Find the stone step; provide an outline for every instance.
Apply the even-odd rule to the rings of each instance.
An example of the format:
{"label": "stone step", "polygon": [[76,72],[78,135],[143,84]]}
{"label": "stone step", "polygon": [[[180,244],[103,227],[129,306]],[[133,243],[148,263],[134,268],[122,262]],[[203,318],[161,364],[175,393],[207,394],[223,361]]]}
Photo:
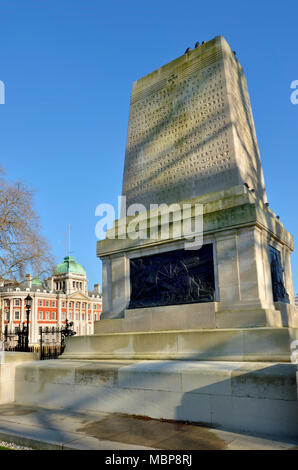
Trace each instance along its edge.
{"label": "stone step", "polygon": [[90,336],[76,336],[68,339],[62,359],[130,359],[134,360],[149,359],[163,359],[225,361],[291,362],[291,343],[298,338],[298,328],[260,328],[240,329],[233,329],[212,329],[190,330],[108,333],[97,334]]}
{"label": "stone step", "polygon": [[107,319],[102,319],[94,323],[94,334],[145,331],[158,331],[181,330],[199,329],[230,328],[275,327],[289,326],[293,327],[298,325],[290,324],[286,323],[287,317],[282,323],[281,313],[279,310],[256,308],[241,310],[241,306],[237,307],[232,311],[226,310],[219,311],[219,303],[215,302],[209,302],[207,303],[178,305],[132,309],[126,309],[123,318]]}
{"label": "stone step", "polygon": [[37,361],[21,365],[16,370],[16,404],[86,412],[113,412],[185,421],[198,422],[231,430],[265,433],[280,436],[298,436],[298,411],[296,389],[296,365],[276,363],[188,361],[137,361],[113,360],[107,361],[84,361],[52,360],[50,361]]}

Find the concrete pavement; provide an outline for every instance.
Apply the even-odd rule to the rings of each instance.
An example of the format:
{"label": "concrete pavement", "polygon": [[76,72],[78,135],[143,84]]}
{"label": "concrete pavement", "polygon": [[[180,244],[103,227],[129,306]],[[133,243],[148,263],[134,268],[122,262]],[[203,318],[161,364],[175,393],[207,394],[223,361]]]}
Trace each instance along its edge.
{"label": "concrete pavement", "polygon": [[66,410],[48,409],[37,407],[27,407],[10,404],[0,406],[0,439],[36,449],[56,449],[65,450],[69,449],[96,450],[232,450],[240,449],[251,450],[285,450],[298,448],[298,440],[280,440],[273,439],[268,436],[254,436],[247,434],[239,434],[220,429],[179,422],[157,420],[120,414],[100,413],[74,413]]}

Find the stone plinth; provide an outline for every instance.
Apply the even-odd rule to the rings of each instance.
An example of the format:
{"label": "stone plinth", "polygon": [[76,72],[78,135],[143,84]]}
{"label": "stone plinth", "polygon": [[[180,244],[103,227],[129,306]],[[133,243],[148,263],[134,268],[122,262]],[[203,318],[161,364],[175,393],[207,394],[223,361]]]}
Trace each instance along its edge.
{"label": "stone plinth", "polygon": [[29,406],[37,405],[49,408],[73,410],[77,412],[118,412],[144,416],[204,423],[208,425],[221,426],[229,430],[246,431],[254,433],[264,433],[276,436],[298,436],[298,412],[296,392],[295,364],[270,363],[175,361],[75,361],[53,360],[51,361],[39,361],[18,367],[16,375],[16,403]]}
{"label": "stone plinth", "polygon": [[10,403],[15,401],[15,377],[16,367],[21,364],[25,362],[32,361],[37,359],[36,354],[34,353],[12,352],[0,351],[0,404]]}
{"label": "stone plinth", "polygon": [[63,359],[88,359],[92,360],[99,359],[110,359],[153,360],[158,359],[171,360],[238,361],[267,362],[290,362],[292,353],[291,343],[298,339],[298,328],[264,328],[260,328],[171,330],[161,331],[153,331],[149,329],[142,331],[129,331],[103,333],[90,336],[78,336],[68,339],[65,351],[61,357]]}
{"label": "stone plinth", "polygon": [[[283,326],[298,327],[298,314],[293,305],[293,293],[290,260],[290,254],[293,249],[293,240],[280,221],[270,209],[256,198],[256,195],[243,186],[236,187],[202,196],[190,202],[203,204],[203,234],[204,244],[213,244],[213,264],[215,284],[215,301],[205,327],[229,328],[234,327],[269,326],[279,327]],[[97,244],[97,255],[101,257],[103,264],[103,319],[123,318],[130,302],[130,261],[141,256],[149,256],[184,248],[185,238],[173,236],[174,228],[172,223],[168,239],[159,240],[153,239],[107,239]],[[284,270],[284,283],[290,299],[290,305],[274,302],[269,252],[269,245],[281,252],[281,260]],[[194,303],[190,307],[198,316],[206,319],[206,304]],[[181,316],[189,310],[189,306],[179,305]],[[143,214],[144,219],[150,226],[150,212]],[[163,228],[159,222],[157,232],[161,233]],[[121,221],[115,223],[116,233]],[[203,327],[198,318],[197,327]],[[163,311],[167,311],[169,306],[165,306]],[[129,219],[126,224],[129,228]]]}

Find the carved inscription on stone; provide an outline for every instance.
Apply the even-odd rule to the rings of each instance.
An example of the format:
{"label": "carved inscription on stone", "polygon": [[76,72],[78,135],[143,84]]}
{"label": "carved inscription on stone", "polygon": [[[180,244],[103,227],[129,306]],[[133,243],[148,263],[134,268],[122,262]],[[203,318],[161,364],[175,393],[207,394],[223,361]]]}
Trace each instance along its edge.
{"label": "carved inscription on stone", "polygon": [[127,141],[123,187],[123,194],[127,196],[127,203],[141,202],[146,206],[151,203],[175,202],[189,198],[214,190],[221,189],[239,183],[235,169],[234,158],[231,152],[231,124],[229,120],[227,98],[225,89],[223,60],[219,56],[217,60],[209,61],[203,69],[194,57],[185,71],[185,63],[179,64],[152,86],[132,93]]}

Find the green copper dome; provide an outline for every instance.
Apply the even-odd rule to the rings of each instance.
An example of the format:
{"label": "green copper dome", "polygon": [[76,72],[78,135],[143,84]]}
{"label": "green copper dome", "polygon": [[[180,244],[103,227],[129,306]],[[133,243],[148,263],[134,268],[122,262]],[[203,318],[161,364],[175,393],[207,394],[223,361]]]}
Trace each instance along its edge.
{"label": "green copper dome", "polygon": [[32,285],[41,286],[42,286],[43,283],[42,282],[38,277],[34,277],[32,280]]}
{"label": "green copper dome", "polygon": [[61,264],[57,265],[54,270],[54,274],[64,274],[69,273],[80,274],[86,276],[86,273],[84,269],[80,264],[76,262],[75,258],[72,256],[66,256]]}

